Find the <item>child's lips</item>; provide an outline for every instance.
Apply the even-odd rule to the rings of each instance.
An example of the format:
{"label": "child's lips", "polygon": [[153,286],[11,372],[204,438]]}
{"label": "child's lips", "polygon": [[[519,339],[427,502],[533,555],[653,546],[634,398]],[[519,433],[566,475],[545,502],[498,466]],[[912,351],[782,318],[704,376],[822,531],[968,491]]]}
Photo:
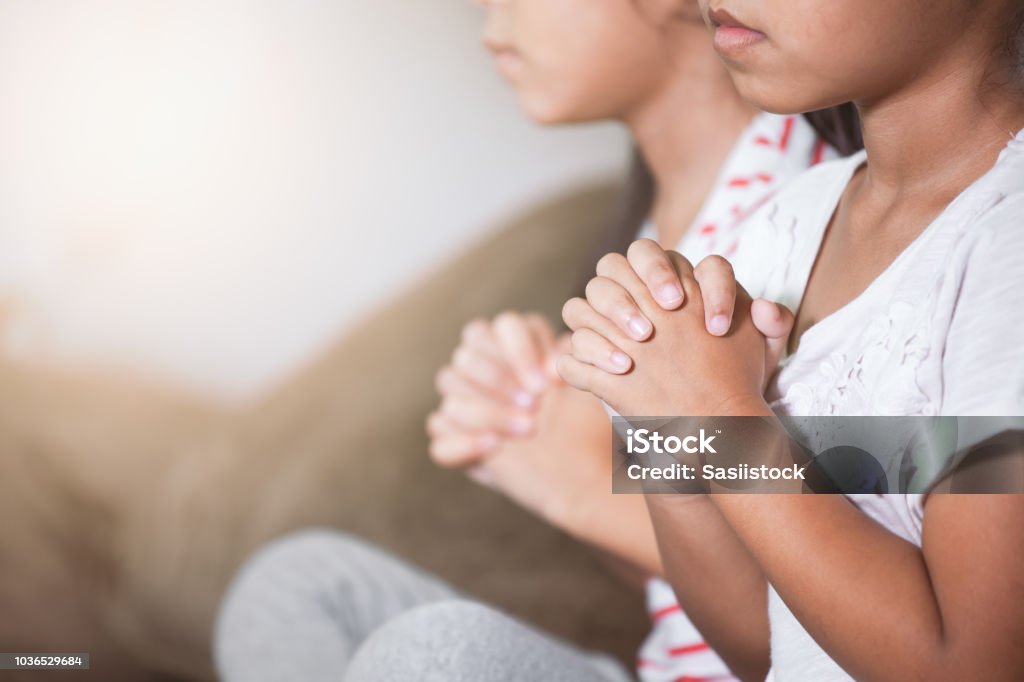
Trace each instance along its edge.
{"label": "child's lips", "polygon": [[519,51],[507,44],[489,38],[485,38],[485,47],[493,56],[499,71],[506,77],[510,77],[522,60]]}
{"label": "child's lips", "polygon": [[714,29],[714,44],[717,50],[723,53],[735,53],[751,47],[763,41],[766,37],[764,33],[752,28],[741,21],[725,9],[714,9],[709,14],[709,19]]}
{"label": "child's lips", "polygon": [[717,50],[724,53],[735,53],[754,46],[766,38],[765,34],[755,30],[743,27],[727,26],[719,26],[715,29],[714,38],[714,44]]}

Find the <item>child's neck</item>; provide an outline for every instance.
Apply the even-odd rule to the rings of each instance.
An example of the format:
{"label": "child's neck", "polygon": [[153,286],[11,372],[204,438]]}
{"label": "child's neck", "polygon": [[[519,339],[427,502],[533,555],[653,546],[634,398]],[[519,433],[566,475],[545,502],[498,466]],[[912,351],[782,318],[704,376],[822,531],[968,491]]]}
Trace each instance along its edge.
{"label": "child's neck", "polygon": [[659,241],[672,249],[686,232],[712,189],[719,170],[740,134],[756,113],[755,109],[740,98],[720,61],[706,43],[706,34],[682,43],[698,47],[693,54],[675,56],[674,63],[682,65],[672,73],[658,93],[626,118],[626,122],[655,180],[656,192],[651,217],[658,230]]}
{"label": "child's neck", "polygon": [[872,194],[884,201],[894,201],[915,196],[932,196],[938,204],[945,205],[993,165],[999,153],[1024,123],[1024,91],[1018,87],[994,85],[991,80],[992,66],[979,59],[968,65],[937,67],[906,87],[877,101],[858,103],[862,119],[864,140],[869,161],[863,181]]}

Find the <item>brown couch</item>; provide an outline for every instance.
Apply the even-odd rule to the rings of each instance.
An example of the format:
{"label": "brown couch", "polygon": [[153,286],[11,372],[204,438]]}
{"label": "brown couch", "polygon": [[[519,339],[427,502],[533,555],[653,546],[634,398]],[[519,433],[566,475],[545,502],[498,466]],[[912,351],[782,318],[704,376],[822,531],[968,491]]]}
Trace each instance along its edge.
{"label": "brown couch", "polygon": [[378,311],[293,378],[248,410],[231,411],[139,383],[10,364],[0,366],[0,460],[7,475],[0,482],[0,650],[89,650],[93,657],[93,680],[145,680],[210,678],[209,639],[218,598],[240,562],[260,544],[289,530],[312,526],[337,528],[363,536],[432,571],[466,591],[583,645],[613,651],[629,662],[645,626],[640,597],[608,574],[594,553],[458,473],[440,470],[427,459],[423,420],[435,403],[433,373],[449,356],[465,321],[506,309],[539,310],[556,321],[561,304],[574,290],[615,199],[614,187],[598,187],[572,193],[537,208],[479,244]]}

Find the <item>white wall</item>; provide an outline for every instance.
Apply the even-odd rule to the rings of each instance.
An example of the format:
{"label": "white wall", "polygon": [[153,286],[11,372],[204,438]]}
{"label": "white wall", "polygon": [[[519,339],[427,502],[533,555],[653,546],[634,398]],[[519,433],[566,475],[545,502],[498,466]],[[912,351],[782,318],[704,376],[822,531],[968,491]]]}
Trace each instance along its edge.
{"label": "white wall", "polygon": [[624,134],[613,126],[544,132],[525,122],[479,45],[480,11],[467,0],[3,0],[0,4],[0,301],[14,302],[14,321],[5,328],[3,342],[16,353],[118,365],[228,397],[248,397],[282,376],[372,305],[512,212],[568,186],[619,171],[625,158]]}

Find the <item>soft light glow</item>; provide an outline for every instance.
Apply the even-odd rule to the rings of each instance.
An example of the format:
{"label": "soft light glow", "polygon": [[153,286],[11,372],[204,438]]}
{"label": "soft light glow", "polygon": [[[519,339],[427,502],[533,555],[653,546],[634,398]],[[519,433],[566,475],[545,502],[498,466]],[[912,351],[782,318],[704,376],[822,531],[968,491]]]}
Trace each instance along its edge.
{"label": "soft light glow", "polygon": [[230,395],[245,395],[281,375],[363,311],[509,212],[586,177],[606,175],[621,164],[624,145],[616,130],[542,132],[525,123],[478,46],[479,15],[467,1],[349,0],[338,1],[16,0],[0,3],[0,300],[16,300],[15,323],[7,328],[6,344],[23,352],[113,362]]}

